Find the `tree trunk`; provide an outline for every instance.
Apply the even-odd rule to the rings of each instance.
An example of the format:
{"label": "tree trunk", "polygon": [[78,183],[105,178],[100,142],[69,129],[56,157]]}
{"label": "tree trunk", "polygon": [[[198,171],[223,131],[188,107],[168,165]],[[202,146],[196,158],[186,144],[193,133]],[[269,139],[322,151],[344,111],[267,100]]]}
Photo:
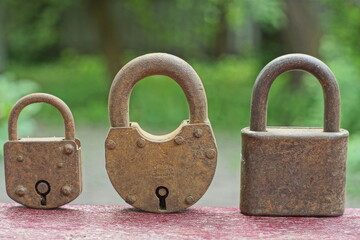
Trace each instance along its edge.
{"label": "tree trunk", "polygon": [[123,54],[123,47],[119,37],[117,33],[119,26],[114,20],[109,6],[111,2],[110,0],[86,0],[87,6],[88,11],[90,16],[93,21],[95,29],[97,30],[100,39],[101,49],[104,55],[107,65],[109,73],[111,76],[109,80],[112,81],[113,77],[115,76],[122,66],[121,58]]}
{"label": "tree trunk", "polygon": [[214,40],[214,50],[213,55],[216,59],[220,57],[227,52],[228,48],[228,39],[229,27],[227,17],[228,7],[229,3],[228,0],[223,0],[225,1],[219,1],[218,5],[217,3],[217,7],[219,14],[219,18]]}
{"label": "tree trunk", "polygon": [[[284,11],[287,17],[285,26],[280,29],[272,31],[268,31],[261,26],[259,27],[261,44],[260,47],[261,56],[264,56],[263,61],[264,65],[273,59],[281,55],[291,53],[303,53],[311,55],[315,57],[319,57],[319,47],[321,35],[318,25],[318,21],[316,13],[316,3],[310,0],[283,0],[284,4]],[[302,85],[301,80],[303,76],[303,72],[296,71],[291,73],[291,82],[290,87],[294,90],[300,89]]]}
{"label": "tree trunk", "polygon": [[[319,57],[319,49],[321,34],[319,30],[317,17],[316,12],[316,5],[313,1],[307,0],[285,0],[285,10],[287,18],[287,25],[283,32],[283,43],[285,53],[303,53],[311,55],[315,57]],[[297,71],[292,73],[291,87],[295,90],[301,88],[301,80],[303,76],[303,72]]]}

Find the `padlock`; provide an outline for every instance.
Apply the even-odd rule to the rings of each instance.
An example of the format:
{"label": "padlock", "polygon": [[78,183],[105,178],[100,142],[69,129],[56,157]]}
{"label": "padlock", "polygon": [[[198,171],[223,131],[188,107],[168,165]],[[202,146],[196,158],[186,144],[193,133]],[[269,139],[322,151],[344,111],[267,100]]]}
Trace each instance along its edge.
{"label": "padlock", "polygon": [[[202,82],[192,67],[183,60],[170,54],[160,53],[154,53],[141,56],[131,61],[122,68],[116,76],[111,87],[109,99],[109,111],[111,126],[105,143],[106,153],[106,168],[112,184],[121,197],[128,203],[134,207],[148,212],[161,213],[177,212],[183,210],[197,202],[207,190],[213,178],[217,161],[217,148],[213,132],[208,118],[206,94]],[[169,134],[161,136],[154,136],[142,130],[136,122],[129,122],[129,98],[134,85],[142,79],[153,75],[162,75],[170,77],[178,83],[185,93],[189,105],[190,115],[190,120],[184,120],[177,129]]]}
{"label": "padlock", "polygon": [[[81,153],[80,141],[75,138],[75,131],[73,115],[67,105],[60,99],[52,95],[40,93],[34,93],[26,96],[20,99],[14,106],[11,111],[8,124],[9,140],[4,145],[4,155],[6,186],[7,193],[10,198],[19,203],[32,208],[49,209],[56,208],[70,202],[80,195],[82,188]],[[47,103],[57,108],[62,115],[65,125],[65,138],[60,137],[42,138],[18,138],[17,125],[19,115],[23,108],[32,103]]]}
{"label": "padlock", "polygon": [[[258,76],[254,85],[252,98],[250,128],[242,129],[241,193],[240,198],[240,209],[242,213],[249,215],[276,216],[338,216],[344,213],[345,182],[348,136],[349,132],[340,128],[340,97],[338,85],[335,77],[329,68],[321,61],[313,57],[302,54],[289,54],[275,59],[265,66]],[[317,78],[323,88],[324,98],[324,128],[302,127],[266,127],[267,109],[267,101],[269,90],[276,77],[283,73],[292,70],[301,70],[310,73]]]}

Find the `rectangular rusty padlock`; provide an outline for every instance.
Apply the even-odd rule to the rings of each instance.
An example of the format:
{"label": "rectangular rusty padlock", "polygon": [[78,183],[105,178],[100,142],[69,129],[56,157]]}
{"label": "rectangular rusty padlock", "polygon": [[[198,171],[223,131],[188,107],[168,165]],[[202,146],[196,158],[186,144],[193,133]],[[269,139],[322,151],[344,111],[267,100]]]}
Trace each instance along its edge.
{"label": "rectangular rusty padlock", "polygon": [[[71,111],[63,101],[56,97],[48,94],[37,93],[28,95],[19,100],[13,107],[9,117],[9,140],[4,145],[4,161],[5,167],[6,189],[8,196],[15,201],[28,207],[34,208],[49,209],[56,208],[70,202],[79,196],[82,190],[81,153],[80,141],[75,138],[74,120]],[[57,108],[61,113],[64,119],[65,125],[65,139],[61,137],[37,138],[18,138],[17,127],[18,116],[23,108],[30,104],[39,102],[47,103]]]}
{"label": "rectangular rusty padlock", "polygon": [[[348,131],[339,128],[340,100],[338,85],[334,75],[328,67],[318,59],[302,54],[290,54],[278,58],[269,63],[260,73],[255,83],[252,98],[250,128],[242,129],[241,193],[240,208],[242,213],[249,215],[274,216],[338,216],[344,213],[345,194],[346,162],[347,157]],[[320,82],[324,90],[325,107],[324,128],[290,127],[266,127],[266,118],[267,100],[270,87],[277,76],[291,70],[302,70],[313,74]]]}

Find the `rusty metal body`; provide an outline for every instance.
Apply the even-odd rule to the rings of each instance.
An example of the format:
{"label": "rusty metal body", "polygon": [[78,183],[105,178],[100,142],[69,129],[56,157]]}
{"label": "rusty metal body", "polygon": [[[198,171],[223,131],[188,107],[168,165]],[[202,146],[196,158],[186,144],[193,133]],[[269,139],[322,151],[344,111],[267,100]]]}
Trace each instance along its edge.
{"label": "rusty metal body", "polygon": [[[191,66],[181,59],[168,54],[154,53],[136,58],[123,67],[116,76],[112,85],[109,98],[109,108],[111,127],[105,144],[106,150],[106,166],[109,177],[115,189],[126,202],[139,209],[150,212],[163,213],[178,212],[192,205],[199,200],[206,191],[210,184],[214,175],[217,159],[217,147],[207,113],[207,103],[204,89],[201,80]],[[129,122],[129,100],[131,92],[135,84],[142,79],[152,75],[163,75],[174,79],[183,89],[189,104],[190,112],[190,120],[186,120],[172,133],[162,136],[155,136],[143,131],[137,123]]]}
{"label": "rusty metal body", "polygon": [[[317,59],[304,54],[290,54],[278,58],[269,63],[260,73],[255,83],[252,99],[250,128],[242,129],[241,193],[240,206],[241,212],[248,215],[279,216],[337,216],[342,215],[344,211],[346,166],[348,137],[348,131],[339,128],[340,100],[338,85],[334,75],[326,65]],[[277,76],[291,70],[302,70],[313,74],[319,81],[323,88],[325,104],[324,128],[290,127],[266,127],[266,120],[267,100],[270,87]]]}
{"label": "rusty metal body", "polygon": [[[4,145],[4,155],[6,186],[8,196],[15,201],[28,207],[47,209],[56,208],[72,201],[82,192],[81,152],[80,141],[75,138],[74,120],[71,111],[63,101],[56,97],[48,94],[37,93],[28,95],[20,99],[14,106],[10,114],[8,127],[9,135],[9,140]],[[65,139],[60,137],[46,138],[22,138],[18,139],[17,126],[18,117],[23,108],[32,103],[47,103],[57,108],[61,113],[64,119],[65,127]]]}

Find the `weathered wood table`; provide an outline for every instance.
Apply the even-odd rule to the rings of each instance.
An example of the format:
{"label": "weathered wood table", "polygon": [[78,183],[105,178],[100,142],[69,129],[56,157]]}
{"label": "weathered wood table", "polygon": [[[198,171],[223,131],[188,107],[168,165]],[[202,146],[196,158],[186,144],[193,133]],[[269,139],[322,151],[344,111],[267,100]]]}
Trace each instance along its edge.
{"label": "weathered wood table", "polygon": [[127,206],[101,206],[79,205],[69,205],[56,210],[38,210],[26,208],[14,203],[0,203],[0,239],[121,239],[318,239],[360,239],[360,209],[347,209],[344,216],[332,218],[291,218],[251,217],[242,215],[237,208],[227,208],[193,207],[182,213],[172,214],[154,214],[140,212]]}

